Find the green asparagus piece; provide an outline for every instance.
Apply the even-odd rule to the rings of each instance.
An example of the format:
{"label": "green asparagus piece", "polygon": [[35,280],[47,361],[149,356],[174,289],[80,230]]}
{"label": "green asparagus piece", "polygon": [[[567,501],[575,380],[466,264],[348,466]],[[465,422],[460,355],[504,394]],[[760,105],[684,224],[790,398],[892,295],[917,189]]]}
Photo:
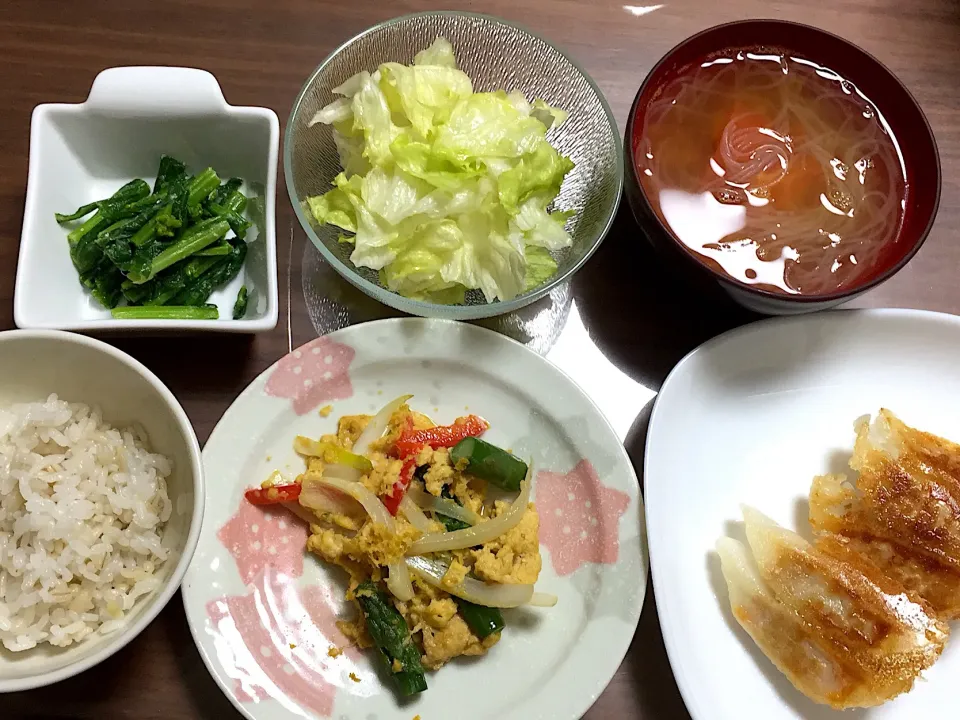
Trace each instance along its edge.
{"label": "green asparagus piece", "polygon": [[[478,638],[483,639],[495,632],[499,632],[506,626],[501,612],[496,608],[491,608],[480,606],[458,598],[454,598],[458,605],[461,616]],[[457,519],[440,514],[435,514],[434,517],[444,525],[445,529],[449,532],[469,528],[469,524]],[[440,496],[460,504],[451,492],[448,485],[444,485]],[[428,466],[419,467],[415,474],[422,480],[421,470],[425,471]]]}
{"label": "green asparagus piece", "polygon": [[446,516],[438,513],[435,517],[445,528],[447,532],[451,532],[468,528],[470,525],[460,520]]}
{"label": "green asparagus piece", "polygon": [[[441,514],[435,514],[435,519],[442,523],[448,532],[469,528],[469,524],[458,519],[449,517]],[[441,492],[441,497],[451,500],[459,505],[460,503],[451,493],[448,485],[444,485]],[[423,466],[424,469],[429,466]]]}
{"label": "green asparagus piece", "polygon": [[191,306],[187,307],[181,306],[163,306],[151,307],[129,306],[115,307],[110,314],[116,319],[129,319],[133,320],[152,319],[179,320],[196,320],[219,319],[218,308],[214,305],[206,305],[199,307]]}
{"label": "green asparagus piece", "polygon": [[469,437],[460,441],[450,452],[451,462],[456,463],[463,459],[467,460],[466,472],[485,480],[505,490],[518,491],[528,469],[526,463],[506,451],[478,438]]}
{"label": "green asparagus piece", "polygon": [[[427,690],[427,686],[419,652],[412,639],[405,620],[392,604],[388,596],[378,590],[372,582],[367,581],[358,586],[354,592],[365,620],[368,633],[378,649],[388,671],[395,679],[401,695],[408,696]],[[394,670],[394,660],[399,661],[401,667],[399,671]]]}
{"label": "green asparagus piece", "polygon": [[244,284],[239,291],[233,309],[233,319],[238,320],[243,318],[246,314],[248,302],[248,292],[246,287]]}
{"label": "green asparagus piece", "polygon": [[505,622],[499,609],[477,605],[460,598],[455,598],[460,614],[471,630],[478,638],[483,639],[495,633],[504,630]]}

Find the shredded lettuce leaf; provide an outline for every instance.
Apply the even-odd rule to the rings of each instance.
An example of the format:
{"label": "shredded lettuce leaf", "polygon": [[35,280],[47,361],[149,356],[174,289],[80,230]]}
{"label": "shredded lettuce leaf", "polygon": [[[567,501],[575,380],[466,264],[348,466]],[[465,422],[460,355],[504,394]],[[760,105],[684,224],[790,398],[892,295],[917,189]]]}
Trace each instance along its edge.
{"label": "shredded lettuce leaf", "polygon": [[457,64],[452,45],[444,37],[438,37],[430,47],[417,53],[414,59],[414,65],[433,65],[457,69]]}
{"label": "shredded lettuce leaf", "polygon": [[343,168],[328,193],[307,199],[305,205],[317,223],[342,229],[340,241],[354,243],[350,259],[355,265],[377,270],[384,286],[407,297],[443,303],[462,303],[467,290],[480,289],[488,301],[508,300],[543,284],[558,271],[552,253],[569,246],[572,240],[563,227],[573,213],[552,210],[564,178],[574,165],[547,142],[546,131],[565,121],[567,113],[536,98],[531,102],[520,91],[475,93],[470,78],[458,68],[451,44],[442,37],[416,55],[413,64],[384,63],[374,72],[361,71],[333,90],[339,97],[316,113],[310,124],[330,125]]}
{"label": "shredded lettuce leaf", "polygon": [[544,248],[535,246],[528,246],[526,250],[527,266],[525,280],[525,290],[528,291],[542,284],[556,273],[557,269],[557,263],[549,253]]}

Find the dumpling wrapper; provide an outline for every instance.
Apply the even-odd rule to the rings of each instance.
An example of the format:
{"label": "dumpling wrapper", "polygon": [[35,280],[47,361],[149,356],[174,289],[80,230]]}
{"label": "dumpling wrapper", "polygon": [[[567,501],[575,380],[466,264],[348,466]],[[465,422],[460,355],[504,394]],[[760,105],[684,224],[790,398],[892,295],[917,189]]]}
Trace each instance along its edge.
{"label": "dumpling wrapper", "polygon": [[859,473],[855,484],[843,475],[826,475],[815,478],[810,495],[810,520],[815,532],[839,534],[848,548],[864,554],[885,573],[928,601],[941,617],[952,619],[960,617],[960,446],[937,436],[910,428],[888,410],[882,409],[873,423],[867,418],[860,418],[855,425],[858,434],[850,467]]}
{"label": "dumpling wrapper", "polygon": [[781,527],[756,510],[743,508],[750,551],[734,539],[721,538],[717,545],[734,617],[778,668],[806,697],[837,709],[876,706],[910,690],[916,678],[940,656],[950,630],[921,598],[911,594],[866,559],[848,550],[843,544],[826,538],[815,547],[798,535]]}

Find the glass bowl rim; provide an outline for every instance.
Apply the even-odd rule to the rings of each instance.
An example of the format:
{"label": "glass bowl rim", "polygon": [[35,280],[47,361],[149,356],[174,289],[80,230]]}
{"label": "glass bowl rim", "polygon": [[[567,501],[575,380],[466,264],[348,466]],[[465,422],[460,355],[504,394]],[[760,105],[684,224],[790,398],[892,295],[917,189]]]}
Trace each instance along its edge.
{"label": "glass bowl rim", "polygon": [[[293,103],[284,133],[283,164],[285,186],[292,206],[299,222],[313,244],[341,276],[360,290],[387,306],[413,315],[461,320],[479,319],[510,313],[528,305],[547,295],[553,288],[566,281],[589,260],[613,225],[622,197],[624,178],[623,147],[617,123],[607,99],[597,84],[578,62],[551,41],[520,24],[487,14],[445,10],[416,12],[395,17],[367,28],[336,47],[309,75]],[[308,92],[317,78],[342,51],[369,34],[418,18],[436,16],[464,17],[479,19],[510,27],[539,40],[562,56],[583,77],[598,99],[612,132],[615,169],[615,199],[601,230],[593,239],[589,247],[565,270],[554,275],[550,280],[534,289],[510,300],[474,305],[447,305],[411,299],[373,283],[359,275],[354,267],[343,262],[330,251],[316,233],[293,187],[293,133],[294,121]]]}

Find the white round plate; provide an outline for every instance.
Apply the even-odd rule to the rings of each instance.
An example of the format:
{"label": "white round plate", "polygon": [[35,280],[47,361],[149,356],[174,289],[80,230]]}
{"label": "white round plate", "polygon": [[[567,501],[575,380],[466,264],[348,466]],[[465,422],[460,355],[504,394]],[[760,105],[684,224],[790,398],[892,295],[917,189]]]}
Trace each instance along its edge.
{"label": "white round plate", "polygon": [[960,394],[960,317],[920,311],[872,310],[835,312],[759,322],[727,333],[699,347],[676,366],[662,387],[648,427],[644,474],[650,551],[659,618],[672,667],[689,712],[697,720],[869,718],[873,720],[932,717],[957,704],[956,677],[960,675],[960,648],[954,640],[912,691],[874,710],[839,713],[805,698],[780,674],[733,618],[714,546],[720,535],[742,536],[740,503],[750,504],[785,526],[810,537],[807,499],[813,476],[845,469],[853,447],[855,418],[886,407],[915,427],[960,441],[960,419],[955,400]]}
{"label": "white round plate", "polygon": [[[541,357],[499,334],[459,322],[408,318],[379,321],[351,327],[314,340],[285,357],[257,378],[237,399],[217,425],[203,452],[208,487],[199,546],[182,586],[190,628],[208,669],[235,706],[248,718],[266,720],[301,717],[376,720],[450,720],[562,720],[579,718],[611,680],[633,636],[643,601],[647,570],[642,505],[636,475],[620,441],[596,407],[573,382]],[[242,491],[263,481],[275,468],[292,478],[304,468],[291,446],[295,435],[317,436],[332,431],[343,414],[372,413],[397,395],[413,393],[412,406],[444,424],[470,412],[481,415],[492,424],[485,438],[535,462],[533,494],[541,516],[541,545],[544,561],[537,589],[558,595],[559,603],[551,609],[522,608],[504,613],[507,625],[500,642],[484,658],[455,661],[427,678],[429,689],[412,700],[398,701],[388,680],[382,682],[375,653],[350,649],[335,659],[327,654],[330,647],[347,645],[334,622],[353,613],[343,598],[346,577],[305,553],[306,527],[284,512],[249,505]],[[317,411],[329,403],[334,411],[326,418]]]}

